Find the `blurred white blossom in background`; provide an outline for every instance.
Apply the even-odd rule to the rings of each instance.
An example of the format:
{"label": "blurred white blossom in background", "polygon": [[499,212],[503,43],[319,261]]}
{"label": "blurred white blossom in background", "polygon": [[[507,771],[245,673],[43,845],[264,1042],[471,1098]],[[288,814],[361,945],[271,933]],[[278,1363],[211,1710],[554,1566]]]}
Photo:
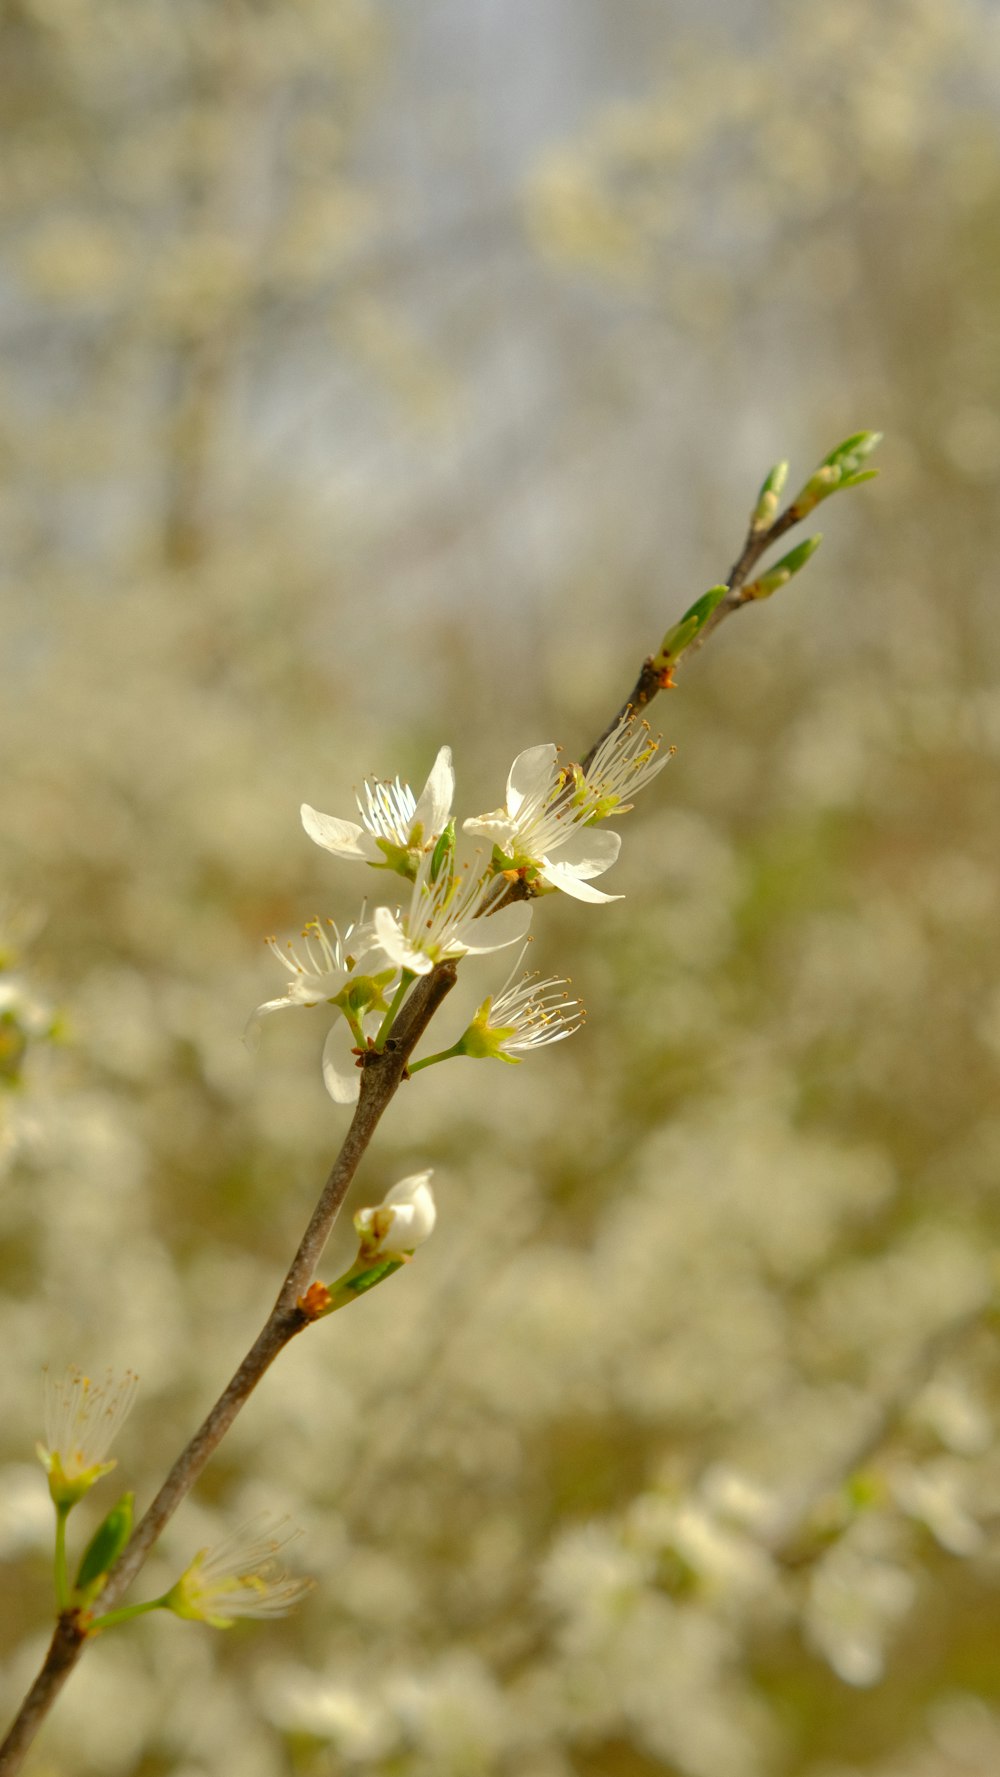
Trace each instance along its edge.
{"label": "blurred white blossom in background", "polygon": [[[52,1716],[39,1757],[104,1777],[156,1768],[191,1777],[397,1771],[401,1777],[994,1777],[999,1758],[995,1253],[1000,1222],[996,933],[1000,702],[996,621],[998,42],[986,4],[718,8],[710,41],[695,8],[444,5],[405,13],[369,0],[131,12],[31,0],[3,25],[4,421],[3,939],[0,945],[0,1343],[1,1701],[12,1710],[49,1633],[46,1480],[34,1464],[41,1368],[140,1371],[144,1390],[115,1455],[142,1504],[256,1332],[344,1127],[318,1069],[331,1008],[271,1021],[255,1058],[239,1042],[246,1011],[276,990],[265,935],[357,913],[357,870],[309,844],[297,806],[350,808],[352,786],[392,771],[419,786],[447,733],[468,808],[492,808],[510,760],[548,734],[574,759],[604,728],[666,624],[729,567],[762,472],[780,455],[803,465],[853,425],[885,428],[884,478],[831,513],[810,582],[733,621],[692,660],[654,714],[678,758],[638,801],[603,911],[552,894],[536,905],[534,962],[586,1000],[585,1029],[514,1068],[429,1068],[404,1085],[359,1176],[336,1247],[351,1261],[353,1212],[432,1165],[439,1221],[418,1266],[292,1346],[262,1385],[135,1590],[163,1591],[187,1559],[263,1508],[295,1516],[316,1589],[290,1620],[226,1641],[164,1617],[101,1636]],[[508,973],[501,954],[467,959],[425,1049],[452,1045]]]}

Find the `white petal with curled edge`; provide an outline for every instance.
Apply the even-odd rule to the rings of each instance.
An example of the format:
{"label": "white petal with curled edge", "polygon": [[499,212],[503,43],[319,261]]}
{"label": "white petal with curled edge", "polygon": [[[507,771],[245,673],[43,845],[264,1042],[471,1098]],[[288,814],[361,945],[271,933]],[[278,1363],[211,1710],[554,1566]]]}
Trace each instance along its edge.
{"label": "white petal with curled edge", "polygon": [[[396,1218],[388,1241],[399,1242],[400,1250],[413,1250],[428,1238],[436,1223],[436,1207],[429,1181],[432,1176],[431,1169],[402,1180],[388,1192],[381,1207],[394,1209]],[[405,1244],[398,1239],[401,1234],[405,1236]]]}
{"label": "white petal with curled edge", "polygon": [[300,812],[303,826],[309,837],[320,846],[339,856],[371,862],[382,862],[383,858],[373,838],[359,824],[321,813],[307,804],[302,804]]}
{"label": "white petal with curled edge", "polygon": [[244,1044],[250,1053],[256,1053],[260,1043],[261,1033],[259,1020],[263,1017],[280,1010],[288,1008],[298,1003],[289,996],[284,997],[261,1003],[250,1017],[245,1025],[242,1038]]}
{"label": "white petal with curled edge", "polygon": [[510,769],[507,785],[507,809],[510,816],[515,817],[526,799],[537,796],[542,798],[553,779],[557,756],[557,749],[553,743],[542,743],[520,753],[515,759]]}
{"label": "white petal with curled edge", "polygon": [[449,820],[455,788],[455,777],[450,746],[442,746],[438,753],[416,807],[411,827],[419,824],[425,843],[429,836],[440,834]]}
{"label": "white petal with curled edge", "polygon": [[354,1040],[349,1027],[343,1017],[338,1017],[328,1033],[324,1045],[322,1056],[322,1071],[325,1087],[331,1098],[338,1104],[353,1104],[357,1102],[360,1090],[361,1072],[356,1064],[358,1058],[353,1054]]}
{"label": "white petal with curled edge", "polygon": [[520,902],[502,909],[490,916],[480,918],[471,923],[460,940],[468,953],[473,955],[484,954],[517,942],[525,937],[531,922],[532,908],[529,902]]}
{"label": "white petal with curled edge", "polygon": [[463,823],[463,827],[466,832],[485,835],[507,855],[511,855],[513,850],[512,842],[516,836],[516,825],[502,809],[477,817],[469,817]]}
{"label": "white petal with curled edge", "polygon": [[559,863],[561,867],[571,869],[577,876],[587,879],[601,874],[613,865],[619,855],[621,844],[621,836],[612,831],[586,826],[579,826],[570,832],[559,844]]}
{"label": "white petal with curled edge", "polygon": [[625,898],[621,895],[610,895],[594,888],[573,869],[556,863],[546,862],[540,872],[541,877],[553,887],[558,889],[575,899],[591,903],[603,903]]}
{"label": "white petal with curled edge", "polygon": [[392,962],[398,967],[419,975],[430,973],[434,965],[431,959],[410,942],[399,920],[388,908],[380,907],[375,909],[373,922],[380,946]]}

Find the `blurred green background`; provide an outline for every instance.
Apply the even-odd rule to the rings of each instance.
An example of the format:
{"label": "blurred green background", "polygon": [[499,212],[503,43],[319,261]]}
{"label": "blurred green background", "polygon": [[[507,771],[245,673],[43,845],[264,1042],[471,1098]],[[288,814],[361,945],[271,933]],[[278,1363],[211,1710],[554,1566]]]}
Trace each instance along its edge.
{"label": "blurred green background", "polygon": [[[540,903],[533,963],[571,978],[590,1013],[583,1032],[516,1069],[450,1064],[403,1089],[361,1173],[352,1207],[432,1163],[440,1228],[408,1272],[286,1353],[176,1521],[134,1595],[152,1597],[203,1544],[261,1506],[296,1515],[317,1589],[292,1621],[228,1634],[152,1619],[93,1647],[33,1753],[33,1777],[328,1777],[994,1777],[1000,1766],[1000,1477],[993,1257],[1000,1218],[998,493],[1000,450],[1000,14],[988,1],[420,0],[6,0],[0,61],[3,925],[0,1455],[1,1697],[12,1710],[48,1638],[49,1507],[37,1462],[42,1365],[136,1366],[143,1386],[114,1477],[146,1500],[260,1324],[346,1123],[320,1082],[321,1013],[270,1021],[256,1058],[239,1041],[249,1010],[279,990],[263,936],[354,911],[363,885],[301,833],[299,801],[344,814],[366,772],[423,780],[438,745],[454,745],[462,814],[496,806],[514,752],[552,738],[580,756],[678,612],[729,568],[761,475],[784,455],[799,480],[847,432],[883,427],[882,480],[821,510],[826,546],[799,582],[715,636],[654,713],[679,754],[626,823],[612,908]],[[485,960],[462,969],[465,1007],[507,972]],[[463,1019],[449,1003],[433,1046]]]}

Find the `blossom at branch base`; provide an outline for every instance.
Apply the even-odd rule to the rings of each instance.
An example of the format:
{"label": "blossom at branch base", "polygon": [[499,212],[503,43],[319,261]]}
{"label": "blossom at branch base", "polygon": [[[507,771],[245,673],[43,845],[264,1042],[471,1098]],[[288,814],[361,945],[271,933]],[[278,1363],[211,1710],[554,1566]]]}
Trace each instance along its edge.
{"label": "blossom at branch base", "polygon": [[105,1474],[114,1468],[116,1460],[104,1461],[107,1452],[133,1406],[139,1378],[129,1369],[117,1380],[110,1369],[102,1382],[95,1382],[74,1365],[63,1378],[55,1379],[46,1371],[44,1382],[44,1412],[46,1443],[38,1445],[38,1455],[47,1472],[52,1499],[58,1506],[71,1507]]}
{"label": "blossom at branch base", "polygon": [[407,910],[377,907],[372,917],[375,934],[384,952],[398,966],[416,975],[426,975],[440,962],[472,954],[486,954],[521,940],[527,935],[532,909],[524,900],[489,914],[486,909],[496,894],[496,878],[476,865],[456,868],[450,853],[441,860],[425,854],[420,861]]}
{"label": "blossom at branch base", "polygon": [[580,1028],[586,1016],[579,1002],[568,998],[560,991],[570,984],[565,978],[539,978],[538,972],[528,972],[517,982],[515,978],[525,955],[526,945],[500,992],[484,1000],[472,1022],[456,1046],[456,1052],[476,1058],[495,1058],[516,1064],[524,1053],[567,1038]]}
{"label": "blossom at branch base", "polygon": [[429,1181],[433,1175],[430,1169],[403,1179],[389,1191],[380,1205],[362,1209],[354,1216],[354,1225],[360,1238],[363,1256],[367,1259],[390,1254],[410,1254],[429,1237],[436,1223],[436,1207]]}
{"label": "blossom at branch base", "polygon": [[455,786],[450,747],[441,747],[419,799],[398,777],[394,781],[366,780],[361,794],[356,797],[362,824],[323,814],[304,803],[301,808],[302,823],[310,839],[335,855],[398,871],[411,878],[418,854],[432,847],[448,825]]}
{"label": "blossom at branch base", "polygon": [[286,1519],[275,1520],[263,1514],[237,1528],[217,1546],[201,1550],[162,1601],[163,1607],[186,1619],[203,1621],[216,1628],[229,1628],[238,1618],[253,1617],[265,1618],[286,1615],[314,1585],[313,1580],[291,1576],[275,1558],[280,1550],[303,1534]]}
{"label": "blossom at branch base", "polygon": [[315,921],[305,928],[302,944],[297,948],[291,943],[283,947],[272,937],[267,944],[292,978],[285,995],[258,1005],[247,1026],[244,1039],[253,1047],[259,1037],[259,1018],[282,1009],[330,1003],[339,1013],[325,1040],[322,1058],[323,1081],[334,1103],[351,1104],[358,1100],[360,1085],[357,1051],[376,1035],[388,1006],[387,992],[398,977],[398,967],[379,947],[373,928],[361,918],[341,935],[333,920]]}
{"label": "blossom at branch base", "polygon": [[[280,997],[260,1004],[252,1015],[244,1035],[252,1042],[259,1033],[256,1022],[262,1017],[289,1007],[311,1007],[325,1002],[336,1004],[342,999],[350,982],[356,990],[360,981],[374,984],[374,989],[361,992],[360,1003],[373,1004],[396,970],[384,955],[376,954],[379,949],[373,928],[362,920],[350,924],[342,936],[334,921],[314,919],[304,928],[299,949],[289,940],[283,948],[274,936],[267,939],[268,946],[291,978],[287,992]],[[365,959],[374,966],[370,972],[362,974],[357,967]]]}
{"label": "blossom at branch base", "polygon": [[548,742],[519,753],[509,769],[505,808],[464,821],[464,830],[489,837],[511,870],[525,873],[528,882],[541,881],[579,900],[598,903],[618,899],[592,887],[591,879],[604,873],[617,859],[621,842],[618,834],[589,826],[593,810],[575,799],[573,773],[559,766],[557,747]]}

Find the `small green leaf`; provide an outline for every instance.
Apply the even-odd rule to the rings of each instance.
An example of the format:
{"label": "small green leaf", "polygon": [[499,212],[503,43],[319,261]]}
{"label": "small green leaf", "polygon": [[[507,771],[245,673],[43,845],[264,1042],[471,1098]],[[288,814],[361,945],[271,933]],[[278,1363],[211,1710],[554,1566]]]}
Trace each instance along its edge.
{"label": "small green leaf", "polygon": [[875,470],[862,468],[864,461],[877,446],[883,435],[879,432],[864,431],[852,435],[829,452],[795,498],[791,506],[798,518],[806,517],[820,502],[841,489],[859,484],[877,474]]}
{"label": "small green leaf", "polygon": [[74,1588],[77,1595],[89,1602],[99,1593],[110,1570],[127,1543],[131,1534],[133,1516],[134,1494],[129,1491],[108,1513],[92,1537],[82,1557]]}
{"label": "small green leaf", "polygon": [[849,437],[831,450],[821,461],[823,465],[846,465],[849,459],[861,460],[875,449],[883,436],[882,432],[861,431]]}
{"label": "small green leaf", "polygon": [[664,672],[696,638],[722,599],[727,595],[729,588],[725,583],[712,588],[692,604],[677,623],[665,635],[653,663],[657,671]]}
{"label": "small green leaf", "polygon": [[744,601],[765,599],[781,588],[802,569],[818,548],[822,540],[821,534],[805,540],[790,551],[760,577],[745,587],[741,596]]}
{"label": "small green leaf", "polygon": [[762,485],[751,519],[751,530],[755,535],[770,528],[777,514],[781,495],[787,479],[789,464],[783,461],[773,467]]}

